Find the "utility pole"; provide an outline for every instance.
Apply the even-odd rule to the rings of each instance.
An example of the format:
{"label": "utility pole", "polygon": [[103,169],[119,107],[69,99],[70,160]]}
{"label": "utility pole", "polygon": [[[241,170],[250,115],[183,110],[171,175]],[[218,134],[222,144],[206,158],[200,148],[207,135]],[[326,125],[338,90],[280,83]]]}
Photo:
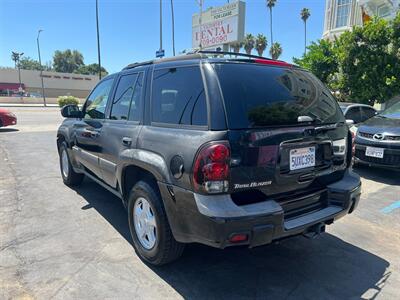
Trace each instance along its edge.
{"label": "utility pole", "polygon": [[99,28],[98,13],[98,0],[96,0],[96,20],[97,36],[98,60],[98,68],[99,78],[101,81],[101,63],[100,46]]}
{"label": "utility pole", "polygon": [[43,70],[42,64],[41,61],[40,46],[39,42],[39,38],[40,34],[43,30],[39,29],[38,32],[37,39],[38,57],[39,57],[40,71],[41,82],[42,92],[43,102],[45,107],[47,106],[46,103],[45,92],[44,87]]}
{"label": "utility pole", "polygon": [[172,26],[172,38],[173,52],[173,56],[175,56],[175,30],[174,13],[174,9],[173,0],[171,0],[171,10]]}

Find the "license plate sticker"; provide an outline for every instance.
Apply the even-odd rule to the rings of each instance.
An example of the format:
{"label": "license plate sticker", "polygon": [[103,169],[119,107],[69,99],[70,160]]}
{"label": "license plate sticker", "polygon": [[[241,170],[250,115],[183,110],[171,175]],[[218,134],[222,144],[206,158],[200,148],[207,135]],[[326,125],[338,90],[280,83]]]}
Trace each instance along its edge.
{"label": "license plate sticker", "polygon": [[296,170],[305,168],[314,167],[315,165],[315,147],[304,147],[306,148],[302,148],[294,149],[290,150],[290,170]]}
{"label": "license plate sticker", "polygon": [[384,156],[384,149],[382,148],[370,147],[366,147],[366,150],[365,155],[369,157],[379,158],[383,158]]}

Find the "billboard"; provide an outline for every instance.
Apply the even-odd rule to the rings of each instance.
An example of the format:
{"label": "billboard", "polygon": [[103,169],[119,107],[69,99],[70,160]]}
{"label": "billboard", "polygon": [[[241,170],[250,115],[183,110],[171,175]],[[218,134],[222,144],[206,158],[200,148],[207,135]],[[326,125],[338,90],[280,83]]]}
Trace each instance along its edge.
{"label": "billboard", "polygon": [[203,12],[201,16],[201,29],[200,26],[200,21],[199,14],[194,14],[192,17],[192,48],[198,48],[201,43],[202,48],[211,48],[244,40],[245,9],[245,3],[241,1],[236,2],[227,4],[223,6],[211,8]]}

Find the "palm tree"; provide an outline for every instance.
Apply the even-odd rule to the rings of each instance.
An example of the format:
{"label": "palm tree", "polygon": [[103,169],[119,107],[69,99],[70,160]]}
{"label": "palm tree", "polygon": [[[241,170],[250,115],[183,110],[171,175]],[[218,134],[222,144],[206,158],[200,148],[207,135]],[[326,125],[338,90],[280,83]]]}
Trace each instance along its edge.
{"label": "palm tree", "polygon": [[255,44],[255,40],[253,35],[251,34],[247,34],[245,37],[244,44],[244,48],[246,52],[249,56],[254,48]]}
{"label": "palm tree", "polygon": [[269,8],[270,14],[270,32],[271,42],[271,46],[273,43],[273,34],[272,17],[272,10],[275,5],[276,1],[277,0],[267,0],[267,7]]}
{"label": "palm tree", "polygon": [[301,14],[301,18],[304,22],[304,44],[304,55],[306,54],[307,48],[307,21],[311,14],[310,15],[310,10],[307,8],[303,8],[301,11],[300,16]]}
{"label": "palm tree", "polygon": [[276,42],[275,43],[271,45],[270,52],[270,56],[271,54],[272,59],[277,60],[279,58],[283,51],[281,46],[280,43]]}
{"label": "palm tree", "polygon": [[231,46],[232,47],[234,52],[237,53],[239,53],[241,48],[243,47],[243,42],[234,42],[236,43],[232,43]]}
{"label": "palm tree", "polygon": [[255,41],[256,45],[255,47],[257,51],[259,56],[262,56],[267,46],[267,40],[266,36],[262,34],[258,34]]}

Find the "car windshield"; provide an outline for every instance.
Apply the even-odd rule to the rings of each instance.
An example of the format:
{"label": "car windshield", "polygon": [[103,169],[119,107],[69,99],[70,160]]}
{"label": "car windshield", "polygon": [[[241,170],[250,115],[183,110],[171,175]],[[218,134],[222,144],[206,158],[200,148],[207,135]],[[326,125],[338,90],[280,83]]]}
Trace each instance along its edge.
{"label": "car windshield", "polygon": [[386,109],[379,114],[380,115],[389,118],[400,119],[400,101]]}
{"label": "car windshield", "polygon": [[272,126],[299,125],[299,116],[307,116],[317,124],[330,124],[344,121],[343,115],[336,100],[325,86],[312,74],[304,70],[275,67],[257,64],[217,63],[214,67],[219,79],[224,99],[229,129],[240,129]]}
{"label": "car windshield", "polygon": [[341,111],[344,113],[347,107],[345,106],[340,106]]}

